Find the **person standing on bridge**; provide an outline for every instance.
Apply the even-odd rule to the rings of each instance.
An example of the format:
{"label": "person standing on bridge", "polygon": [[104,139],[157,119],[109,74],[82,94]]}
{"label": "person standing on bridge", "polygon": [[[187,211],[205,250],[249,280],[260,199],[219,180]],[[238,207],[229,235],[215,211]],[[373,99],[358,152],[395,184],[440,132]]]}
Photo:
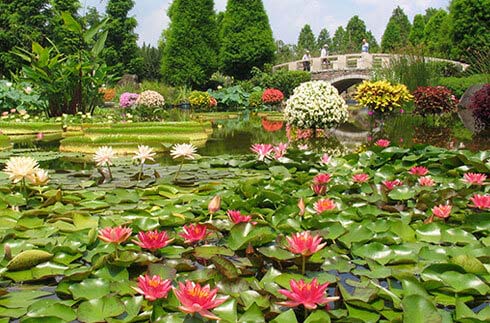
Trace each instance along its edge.
{"label": "person standing on bridge", "polygon": [[328,58],[327,58],[329,54],[328,45],[329,44],[325,44],[321,50],[320,56],[321,58],[322,66],[326,69],[327,69],[329,65]]}
{"label": "person standing on bridge", "polygon": [[361,52],[364,53],[368,53],[369,51],[369,44],[365,38],[362,41]]}
{"label": "person standing on bridge", "polygon": [[306,50],[304,55],[302,59],[303,63],[303,67],[304,71],[310,71],[310,62],[311,58],[309,50]]}

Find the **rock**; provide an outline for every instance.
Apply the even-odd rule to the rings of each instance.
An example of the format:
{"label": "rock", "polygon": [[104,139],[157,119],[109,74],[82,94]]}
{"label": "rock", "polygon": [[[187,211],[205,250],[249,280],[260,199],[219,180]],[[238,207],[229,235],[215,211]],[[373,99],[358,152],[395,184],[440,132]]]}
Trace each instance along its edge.
{"label": "rock", "polygon": [[117,84],[119,86],[133,86],[137,88],[139,88],[138,77],[137,75],[133,74],[124,74]]}
{"label": "rock", "polygon": [[472,111],[468,108],[471,102],[471,98],[474,94],[474,93],[478,91],[482,88],[484,84],[475,84],[467,89],[461,98],[460,102],[458,105],[458,114],[465,127],[473,133],[477,133],[481,131],[477,125],[476,119],[474,117]]}

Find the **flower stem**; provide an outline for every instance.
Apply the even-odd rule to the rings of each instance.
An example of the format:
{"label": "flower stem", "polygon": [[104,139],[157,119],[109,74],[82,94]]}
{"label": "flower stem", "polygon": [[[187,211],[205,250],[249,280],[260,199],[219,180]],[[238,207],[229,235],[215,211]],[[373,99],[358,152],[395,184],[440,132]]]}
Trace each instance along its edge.
{"label": "flower stem", "polygon": [[27,208],[28,200],[27,187],[25,178],[23,178],[21,184],[21,190],[23,195],[25,199],[26,206]]}
{"label": "flower stem", "polygon": [[302,258],[302,275],[305,275],[306,261],[306,256],[303,255]]}
{"label": "flower stem", "polygon": [[140,181],[143,173],[143,169],[144,163],[141,163],[141,166],[140,171],[138,175],[138,181]]}
{"label": "flower stem", "polygon": [[112,174],[111,169],[109,163],[106,163],[109,174],[110,179],[114,178],[112,176]]}
{"label": "flower stem", "polygon": [[183,167],[184,159],[182,159],[181,163],[177,171],[173,181],[176,181],[178,176],[179,175],[182,168]]}
{"label": "flower stem", "polygon": [[308,309],[305,307],[304,308],[304,320],[305,322],[307,318],[309,313]]}

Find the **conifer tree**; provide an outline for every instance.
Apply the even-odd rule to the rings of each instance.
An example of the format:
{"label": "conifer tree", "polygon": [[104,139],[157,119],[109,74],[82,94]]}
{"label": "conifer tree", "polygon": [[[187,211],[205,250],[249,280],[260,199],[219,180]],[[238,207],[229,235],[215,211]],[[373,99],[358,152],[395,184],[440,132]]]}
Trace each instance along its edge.
{"label": "conifer tree", "polygon": [[221,70],[226,74],[231,75],[239,79],[244,79],[250,76],[250,72],[253,67],[257,67],[261,68],[267,63],[272,63],[274,58],[275,45],[268,17],[261,0],[228,0],[225,14],[222,23],[222,28],[220,32],[221,45],[220,52],[220,62]]}
{"label": "conifer tree", "polygon": [[449,56],[450,48],[450,44],[447,42],[450,40],[449,33],[449,17],[448,13],[444,10],[440,8],[437,13],[432,16],[426,25],[424,29],[424,43],[430,55],[432,56],[445,58]]}
{"label": "conifer tree", "polygon": [[309,24],[305,24],[307,25],[304,25],[300,32],[298,39],[297,47],[299,52],[298,54],[302,55],[306,50],[313,51],[315,51],[317,46],[316,47],[317,42],[316,42],[314,34]]}
{"label": "conifer tree", "polygon": [[420,44],[423,43],[424,39],[425,19],[424,15],[420,14],[416,14],[414,17],[413,23],[409,36],[409,43],[415,46]]}
{"label": "conifer tree", "polygon": [[105,60],[107,64],[113,71],[114,75],[122,76],[124,73],[139,74],[142,62],[142,58],[138,54],[138,47],[136,42],[138,37],[134,30],[137,25],[136,18],[128,16],[129,12],[134,6],[134,0],[109,0],[106,9],[106,14],[109,19],[107,27],[108,35],[106,42]]}
{"label": "conifer tree", "polygon": [[332,40],[332,47],[331,52],[334,54],[344,54],[346,53],[347,43],[346,39],[347,41],[346,33],[343,27],[339,26],[336,30],[334,34],[334,36]]}
{"label": "conifer tree", "polygon": [[217,70],[217,51],[218,47],[216,21],[216,16],[214,10],[214,0],[174,0],[168,12],[169,17],[171,21],[168,29],[165,33],[165,44],[162,62],[162,75],[165,81],[173,85],[185,85],[195,87],[204,87],[208,81],[212,73]]}
{"label": "conifer tree", "polygon": [[404,12],[402,8],[398,7],[393,10],[393,11],[383,35],[381,45],[383,52],[393,52],[398,50],[408,45],[408,38],[410,33],[411,27],[410,21],[409,21],[407,16]]}
{"label": "conifer tree", "polygon": [[330,49],[332,46],[332,39],[331,39],[329,31],[325,28],[323,28],[320,32],[317,39],[317,48],[321,48],[326,44]]}
{"label": "conifer tree", "polygon": [[361,48],[362,40],[366,38],[367,39],[365,22],[358,17],[360,16],[354,15],[349,21],[346,27],[346,49],[348,53],[360,52]]}

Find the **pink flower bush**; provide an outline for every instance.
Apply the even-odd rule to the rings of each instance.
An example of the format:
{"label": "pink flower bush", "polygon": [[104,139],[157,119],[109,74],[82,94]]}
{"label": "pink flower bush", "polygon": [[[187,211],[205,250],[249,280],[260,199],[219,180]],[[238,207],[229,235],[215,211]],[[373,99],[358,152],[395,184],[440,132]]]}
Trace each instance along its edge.
{"label": "pink flower bush", "polygon": [[258,159],[259,161],[263,161],[266,158],[268,158],[273,150],[273,145],[269,144],[254,144],[253,146],[252,144],[251,150],[258,155]]}
{"label": "pink flower bush", "polygon": [[152,231],[144,232],[139,232],[137,236],[138,240],[133,240],[133,242],[139,246],[144,249],[149,249],[150,251],[154,251],[158,249],[163,248],[172,242],[175,239],[170,239],[168,235],[165,231],[160,232],[156,230]]}
{"label": "pink flower bush", "polygon": [[387,189],[391,191],[392,190],[397,186],[399,186],[403,185],[403,182],[398,179],[396,179],[392,181],[386,180],[381,183],[385,186],[386,190]]}
{"label": "pink flower bush", "polygon": [[124,92],[126,93],[121,94],[119,101],[119,106],[122,108],[129,108],[133,106],[136,102],[138,100],[139,96],[138,94],[134,93]]}
{"label": "pink flower bush", "polygon": [[314,208],[317,213],[320,214],[326,211],[332,210],[336,208],[336,205],[334,201],[330,199],[326,198],[322,199],[321,199],[314,203]]}
{"label": "pink flower bush", "polygon": [[450,205],[446,205],[440,204],[442,205],[434,206],[432,209],[432,211],[433,215],[439,218],[445,219],[445,218],[449,217],[452,209],[452,206]]}
{"label": "pink flower bush", "polygon": [[198,313],[204,317],[213,320],[219,320],[221,319],[209,311],[220,305],[226,301],[228,297],[217,298],[218,288],[211,289],[209,285],[202,286],[199,284],[188,280],[184,283],[179,282],[179,288],[173,288],[175,294],[182,305],[177,307],[183,312],[190,314]]}
{"label": "pink flower bush", "polygon": [[487,175],[480,173],[465,173],[463,176],[463,181],[471,185],[483,185],[487,177]]}
{"label": "pink flower bush", "polygon": [[322,238],[318,235],[312,236],[310,231],[303,231],[305,232],[293,233],[290,237],[286,237],[287,243],[287,249],[291,252],[295,254],[299,254],[303,256],[309,256],[315,253],[323,248],[327,244],[322,242]]}
{"label": "pink flower bush", "polygon": [[388,147],[390,145],[390,141],[386,139],[380,139],[375,142],[375,144],[376,146],[384,148]]}
{"label": "pink flower bush", "polygon": [[202,224],[189,224],[188,226],[184,225],[183,228],[183,232],[178,234],[184,238],[184,242],[187,243],[195,243],[204,240],[209,234],[209,233],[206,226]]}
{"label": "pink flower bush", "polygon": [[125,241],[131,236],[132,232],[131,228],[126,227],[122,226],[118,226],[116,227],[107,227],[103,229],[99,230],[99,234],[98,237],[99,239],[108,243],[120,244]]}
{"label": "pink flower bush", "polygon": [[365,173],[360,173],[358,174],[354,174],[352,177],[353,182],[358,183],[364,183],[368,181],[369,179],[369,175]]}
{"label": "pink flower bush", "polygon": [[144,296],[147,300],[152,301],[162,298],[166,298],[168,293],[172,287],[171,284],[171,280],[168,279],[164,280],[159,275],[150,276],[145,274],[144,276],[138,276],[138,287],[134,288],[133,289]]}
{"label": "pink flower bush", "polygon": [[282,302],[278,302],[278,304],[289,307],[295,307],[302,305],[307,309],[311,310],[316,309],[318,305],[322,306],[328,303],[339,299],[339,297],[326,297],[325,292],[327,290],[329,283],[321,284],[318,283],[317,278],[315,278],[309,283],[305,283],[303,279],[298,281],[291,279],[290,284],[291,290],[281,289],[277,291],[286,297],[290,300]]}
{"label": "pink flower bush", "polygon": [[415,166],[411,168],[409,172],[410,174],[418,176],[424,176],[428,174],[429,172],[429,171],[426,167],[422,166]]}
{"label": "pink flower bush", "polygon": [[429,176],[425,176],[423,177],[419,177],[418,180],[419,185],[422,186],[430,187],[435,185],[435,181],[430,177]]}
{"label": "pink flower bush", "polygon": [[473,204],[469,206],[472,207],[480,209],[490,209],[490,195],[488,195],[474,194],[473,197],[470,198],[470,200]]}

